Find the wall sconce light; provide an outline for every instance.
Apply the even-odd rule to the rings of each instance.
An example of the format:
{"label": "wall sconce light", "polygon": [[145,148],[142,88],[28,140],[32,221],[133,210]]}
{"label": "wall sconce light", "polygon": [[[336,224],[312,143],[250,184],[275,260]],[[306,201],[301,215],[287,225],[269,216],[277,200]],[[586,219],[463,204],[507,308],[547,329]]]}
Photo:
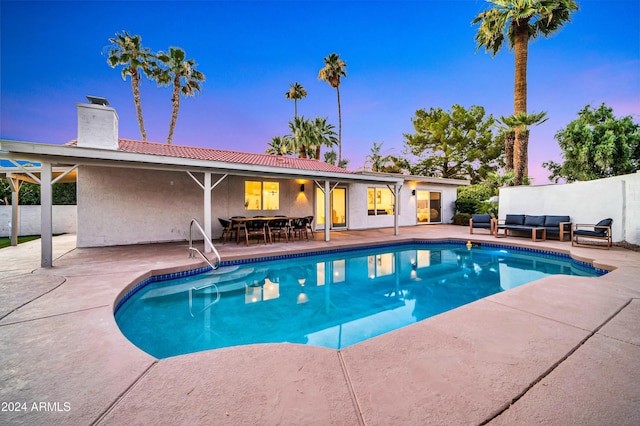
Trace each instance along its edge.
{"label": "wall sconce light", "polygon": [[300,192],[304,192],[305,190],[305,186],[306,185],[302,184],[300,186]]}
{"label": "wall sconce light", "polygon": [[411,193],[412,196],[415,196],[416,195],[416,191],[414,188]]}

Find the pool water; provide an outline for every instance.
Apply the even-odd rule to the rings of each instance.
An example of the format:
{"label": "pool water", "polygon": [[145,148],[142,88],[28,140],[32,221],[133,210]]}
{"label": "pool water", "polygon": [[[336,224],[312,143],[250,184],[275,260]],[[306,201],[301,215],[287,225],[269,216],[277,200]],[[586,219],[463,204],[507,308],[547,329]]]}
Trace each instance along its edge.
{"label": "pool water", "polygon": [[599,272],[565,257],[496,248],[474,247],[452,244],[418,244],[382,247],[227,266],[194,276],[148,284],[134,293],[116,309],[115,318],[123,334],[138,347],[157,358],[162,358],[205,350],[246,344],[290,342],[340,349],[455,308],[496,293],[554,274],[597,276]]}

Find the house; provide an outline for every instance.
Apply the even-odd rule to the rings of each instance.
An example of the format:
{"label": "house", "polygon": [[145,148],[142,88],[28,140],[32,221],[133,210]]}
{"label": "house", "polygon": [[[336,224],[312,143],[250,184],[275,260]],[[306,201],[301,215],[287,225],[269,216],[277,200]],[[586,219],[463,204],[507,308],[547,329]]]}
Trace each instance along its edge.
{"label": "house", "polygon": [[89,98],[90,103],[78,103],[78,138],[64,145],[52,145],[0,140],[0,157],[20,168],[18,160],[41,163],[39,170],[23,168],[13,175],[37,173],[42,186],[42,266],[51,266],[51,184],[55,172],[63,178],[77,172],[77,247],[88,247],[180,241],[188,240],[189,224],[192,218],[198,219],[209,237],[217,239],[222,229],[217,219],[236,215],[251,216],[259,215],[314,216],[314,228],[324,233],[325,240],[330,240],[330,231],[392,227],[399,235],[399,227],[420,224],[449,223],[453,215],[457,186],[468,185],[468,181],[380,173],[352,172],[317,160],[138,141],[118,138],[118,115],[103,98]]}

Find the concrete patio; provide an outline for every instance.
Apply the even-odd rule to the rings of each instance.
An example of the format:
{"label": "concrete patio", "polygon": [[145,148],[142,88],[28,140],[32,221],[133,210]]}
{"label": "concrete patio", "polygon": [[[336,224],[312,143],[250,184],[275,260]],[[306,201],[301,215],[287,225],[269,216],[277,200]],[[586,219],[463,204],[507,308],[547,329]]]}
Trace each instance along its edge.
{"label": "concrete patio", "polygon": [[640,425],[640,253],[616,247],[610,250],[571,247],[571,243],[550,240],[536,243],[524,238],[495,239],[484,232],[469,236],[467,227],[440,225],[401,228],[397,238],[391,229],[331,233],[331,243],[318,240],[268,245],[217,245],[223,259],[420,238],[433,239],[450,238],[561,250],[613,271],[600,278],[553,276],[510,290],[338,351],[319,347],[285,344],[235,347],[158,360],[138,349],[121,334],[112,315],[116,298],[128,286],[152,274],[189,269],[201,264],[187,257],[187,243],[76,249],[74,234],[54,237],[54,268],[40,269],[40,242],[36,241],[0,250],[0,403],[0,424],[50,425],[213,424],[248,425],[423,425],[427,424],[556,425]]}

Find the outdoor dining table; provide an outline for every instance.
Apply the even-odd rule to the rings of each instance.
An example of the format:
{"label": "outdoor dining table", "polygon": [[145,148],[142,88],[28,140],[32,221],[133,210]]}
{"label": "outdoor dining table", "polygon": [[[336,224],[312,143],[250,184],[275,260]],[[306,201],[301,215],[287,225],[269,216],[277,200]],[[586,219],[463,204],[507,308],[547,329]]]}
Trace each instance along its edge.
{"label": "outdoor dining table", "polygon": [[[229,228],[231,232],[236,227],[236,241],[238,245],[240,241],[240,230],[242,224],[251,221],[261,221],[268,222],[272,220],[283,219],[290,221],[301,218],[299,217],[275,216],[264,216],[262,217],[233,217],[228,219],[230,223]],[[223,242],[223,244],[227,242],[227,238],[230,233],[227,233]]]}

